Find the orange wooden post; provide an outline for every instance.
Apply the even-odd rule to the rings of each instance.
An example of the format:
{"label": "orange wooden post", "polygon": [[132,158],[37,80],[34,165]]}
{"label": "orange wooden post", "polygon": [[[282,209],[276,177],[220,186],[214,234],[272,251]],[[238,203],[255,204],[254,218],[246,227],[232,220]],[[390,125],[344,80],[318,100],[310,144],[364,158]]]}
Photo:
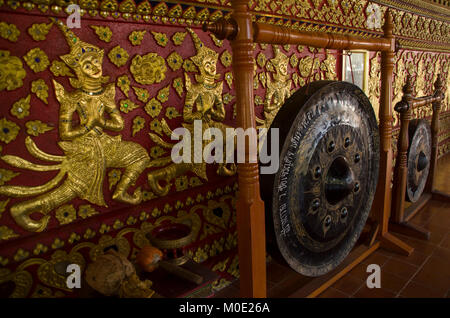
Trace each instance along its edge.
{"label": "orange wooden post", "polygon": [[[248,144],[246,144],[246,162],[238,164],[238,174],[239,192],[237,202],[237,222],[240,277],[240,292],[242,297],[266,297],[266,272],[265,225],[264,204],[260,197],[259,174],[258,163],[249,163],[249,151]],[[253,90],[253,75],[254,67],[253,50],[252,17],[247,7],[248,0],[231,0],[233,11],[232,18],[235,22],[238,31],[231,42],[233,54],[233,69],[235,81],[238,127],[245,129],[256,127],[255,120]]]}
{"label": "orange wooden post", "polygon": [[380,230],[379,237],[382,243],[382,247],[407,255],[412,254],[413,248],[409,246],[388,232],[391,204],[391,190],[392,168],[393,155],[392,148],[392,123],[393,119],[392,114],[392,82],[394,62],[395,42],[395,38],[393,35],[393,19],[389,10],[385,14],[384,37],[391,40],[391,46],[389,51],[383,51],[381,57],[381,84],[379,118],[380,118],[380,140],[381,144],[380,155],[380,172],[373,207],[374,215],[380,226]]}

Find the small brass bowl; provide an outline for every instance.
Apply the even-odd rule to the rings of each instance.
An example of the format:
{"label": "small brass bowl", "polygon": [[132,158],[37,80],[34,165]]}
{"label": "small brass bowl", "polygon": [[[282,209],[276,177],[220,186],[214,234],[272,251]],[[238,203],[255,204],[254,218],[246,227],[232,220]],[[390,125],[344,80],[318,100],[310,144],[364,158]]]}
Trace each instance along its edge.
{"label": "small brass bowl", "polygon": [[149,239],[152,244],[157,247],[161,249],[175,249],[184,247],[191,243],[193,237],[193,233],[190,226],[186,224],[180,223],[167,223],[153,228],[149,234]]}

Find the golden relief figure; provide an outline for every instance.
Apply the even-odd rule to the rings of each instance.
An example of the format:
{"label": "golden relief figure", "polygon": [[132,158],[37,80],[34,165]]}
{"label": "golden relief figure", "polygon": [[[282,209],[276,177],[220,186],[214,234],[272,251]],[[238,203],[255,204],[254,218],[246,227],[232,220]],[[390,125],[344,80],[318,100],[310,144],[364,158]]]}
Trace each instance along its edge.
{"label": "golden relief figure", "polygon": [[263,127],[269,128],[273,120],[286,99],[290,97],[292,82],[288,73],[288,67],[289,59],[285,54],[281,52],[278,46],[274,45],[273,48],[275,56],[270,61],[276,71],[273,75],[273,81],[267,73],[266,80],[267,89],[264,104],[264,111],[265,121],[258,119],[257,122],[264,125],[261,126]]}
{"label": "golden relief figure", "polygon": [[[150,160],[146,150],[137,143],[122,141],[120,135],[110,136],[105,131],[121,131],[124,127],[124,122],[115,104],[115,83],[105,84],[109,79],[102,74],[102,64],[104,51],[93,45],[83,42],[60,21],[55,22],[62,31],[70,47],[70,53],[60,57],[75,73],[77,78],[71,78],[71,83],[76,89],[71,92],[66,91],[62,85],[54,80],[55,94],[60,104],[60,113],[59,132],[61,140],[58,144],[64,151],[65,156],[58,156],[45,153],[36,146],[29,136],[26,140],[26,147],[33,156],[39,159],[56,163],[55,165],[38,165],[15,156],[5,155],[1,158],[12,166],[38,171],[48,171],[59,170],[57,176],[46,184],[34,187],[18,186],[0,186],[0,194],[15,197],[39,196],[31,200],[19,202],[11,207],[10,212],[17,223],[26,230],[38,232],[45,229],[50,219],[49,212],[55,208],[77,197],[100,206],[106,206],[102,190],[107,167],[126,168],[111,198],[117,201],[130,204],[139,204],[143,198],[139,187],[131,196],[126,190],[136,181],[140,174],[148,165]],[[41,219],[37,220],[30,217],[35,211],[44,215]],[[62,185],[57,186],[67,174],[67,177]],[[74,119],[79,116],[79,123]]]}
{"label": "golden relief figure", "polygon": [[[205,130],[212,127],[220,129],[225,137],[227,125],[221,123],[225,117],[225,110],[222,98],[223,81],[215,82],[221,75],[216,73],[216,69],[218,58],[218,53],[204,45],[195,32],[188,28],[187,29],[193,40],[197,53],[196,55],[190,58],[197,67],[201,74],[195,74],[196,83],[192,83],[190,78],[185,72],[185,81],[186,91],[185,104],[183,110],[184,127],[190,131],[193,137],[194,131],[194,120],[202,120],[202,135]],[[203,179],[207,180],[206,169],[206,165],[203,161],[202,163],[173,163],[166,167],[152,172],[148,174],[148,182],[153,191],[160,196],[166,195],[170,189],[170,180],[190,170]],[[228,166],[220,163],[217,173],[221,175],[233,175],[236,171],[236,165]],[[172,145],[160,141],[159,144],[167,149]],[[157,141],[159,137],[151,133],[152,140]],[[206,141],[203,141],[203,150],[206,145]],[[165,186],[160,183],[165,181]]]}

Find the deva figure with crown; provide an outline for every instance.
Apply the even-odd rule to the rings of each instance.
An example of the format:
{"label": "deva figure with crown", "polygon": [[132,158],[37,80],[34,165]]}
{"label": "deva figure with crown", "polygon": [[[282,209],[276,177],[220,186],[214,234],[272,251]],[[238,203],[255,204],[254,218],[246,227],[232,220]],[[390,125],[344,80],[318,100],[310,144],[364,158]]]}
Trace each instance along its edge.
{"label": "deva figure with crown", "polygon": [[[124,122],[115,104],[115,83],[106,84],[108,77],[102,75],[102,64],[104,51],[97,47],[82,41],[60,21],[54,20],[63,33],[70,47],[70,53],[60,57],[75,73],[77,78],[70,78],[71,83],[76,89],[70,92],[65,90],[62,85],[54,80],[55,94],[60,104],[59,133],[62,140],[58,144],[63,149],[65,156],[52,155],[39,150],[29,136],[26,140],[26,147],[33,156],[42,160],[59,163],[54,165],[38,165],[15,156],[3,156],[2,159],[11,165],[37,171],[59,170],[57,176],[44,185],[34,187],[18,186],[0,186],[0,194],[15,197],[22,197],[40,195],[30,200],[17,203],[10,208],[10,213],[19,225],[29,231],[39,232],[45,229],[50,219],[48,213],[57,207],[77,197],[100,206],[106,206],[102,189],[107,167],[126,168],[112,196],[113,200],[134,205],[140,203],[143,197],[140,188],[136,189],[132,195],[127,192],[128,188],[133,185],[143,170],[148,166],[150,159],[145,149],[137,143],[122,141],[120,135],[110,136],[105,131],[121,131],[124,127]],[[30,213],[39,212],[44,215],[40,220],[31,219]],[[75,113],[79,118],[79,123],[75,123]],[[67,176],[63,184],[58,186],[65,176]]]}
{"label": "deva figure with crown", "polygon": [[[186,96],[183,111],[183,116],[184,122],[182,125],[194,135],[194,120],[201,120],[202,124],[202,136],[208,128],[215,128],[220,130],[223,136],[227,135],[226,128],[231,127],[222,123],[226,115],[222,97],[223,81],[215,82],[220,76],[216,69],[218,57],[218,53],[204,45],[196,33],[192,29],[186,28],[192,38],[196,50],[196,54],[190,58],[197,67],[199,71],[195,76],[197,83],[192,83],[190,77],[185,73]],[[169,192],[171,184],[170,180],[189,171],[190,171],[207,181],[206,168],[206,163],[190,163],[173,163],[161,169],[152,172],[148,174],[148,183],[154,193],[160,196],[164,196]],[[230,176],[236,173],[237,169],[235,164],[220,163],[216,173],[223,176]],[[203,149],[208,148],[208,142],[203,139]],[[157,142],[157,137],[150,133],[151,138]],[[161,147],[167,147],[167,144],[161,143]]]}

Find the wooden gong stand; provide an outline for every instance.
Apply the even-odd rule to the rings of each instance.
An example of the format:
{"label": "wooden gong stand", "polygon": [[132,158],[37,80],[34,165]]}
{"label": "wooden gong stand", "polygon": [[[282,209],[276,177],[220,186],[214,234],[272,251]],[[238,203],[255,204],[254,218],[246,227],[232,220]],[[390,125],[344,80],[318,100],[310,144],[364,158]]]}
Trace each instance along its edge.
{"label": "wooden gong stand", "polygon": [[[245,130],[251,127],[255,128],[255,119],[253,95],[253,73],[254,69],[253,50],[253,43],[306,45],[320,48],[344,50],[362,49],[382,52],[381,65],[381,92],[379,116],[380,120],[380,168],[378,184],[372,209],[372,238],[368,247],[360,246],[354,249],[340,266],[328,274],[314,279],[292,295],[294,297],[315,297],[348,272],[377,249],[381,247],[408,255],[412,253],[413,248],[391,234],[388,229],[391,205],[391,182],[393,153],[391,145],[392,137],[392,110],[391,103],[393,70],[396,42],[393,33],[393,22],[391,14],[387,10],[384,28],[384,37],[368,39],[354,36],[329,34],[322,32],[295,31],[284,27],[266,24],[252,21],[252,15],[247,6],[249,0],[230,0],[233,12],[230,20],[223,19],[212,24],[205,24],[202,30],[212,32],[220,39],[231,40],[234,76],[237,99],[237,125]],[[240,296],[245,297],[266,297],[266,269],[264,204],[260,196],[258,163],[249,163],[249,147],[246,145],[245,163],[238,163],[238,178],[239,192],[236,206],[237,214],[238,250],[240,265]]]}
{"label": "wooden gong stand", "polygon": [[[430,235],[429,231],[416,225],[409,223],[409,220],[421,210],[430,199],[440,200],[450,202],[450,195],[437,191],[435,187],[436,172],[438,153],[439,116],[441,107],[441,103],[444,98],[442,81],[439,74],[434,85],[435,90],[433,95],[421,97],[413,97],[413,89],[410,76],[407,77],[406,83],[403,88],[403,96],[401,101],[395,106],[395,110],[400,113],[400,130],[397,149],[398,149],[397,162],[394,172],[393,194],[391,224],[391,229],[395,232],[423,239],[429,239]],[[418,201],[412,203],[409,207],[405,208],[405,198],[407,178],[407,156],[409,144],[409,135],[408,131],[409,123],[412,118],[412,109],[426,105],[432,104],[431,136],[432,140],[431,151],[430,168],[429,173],[424,191]]]}

